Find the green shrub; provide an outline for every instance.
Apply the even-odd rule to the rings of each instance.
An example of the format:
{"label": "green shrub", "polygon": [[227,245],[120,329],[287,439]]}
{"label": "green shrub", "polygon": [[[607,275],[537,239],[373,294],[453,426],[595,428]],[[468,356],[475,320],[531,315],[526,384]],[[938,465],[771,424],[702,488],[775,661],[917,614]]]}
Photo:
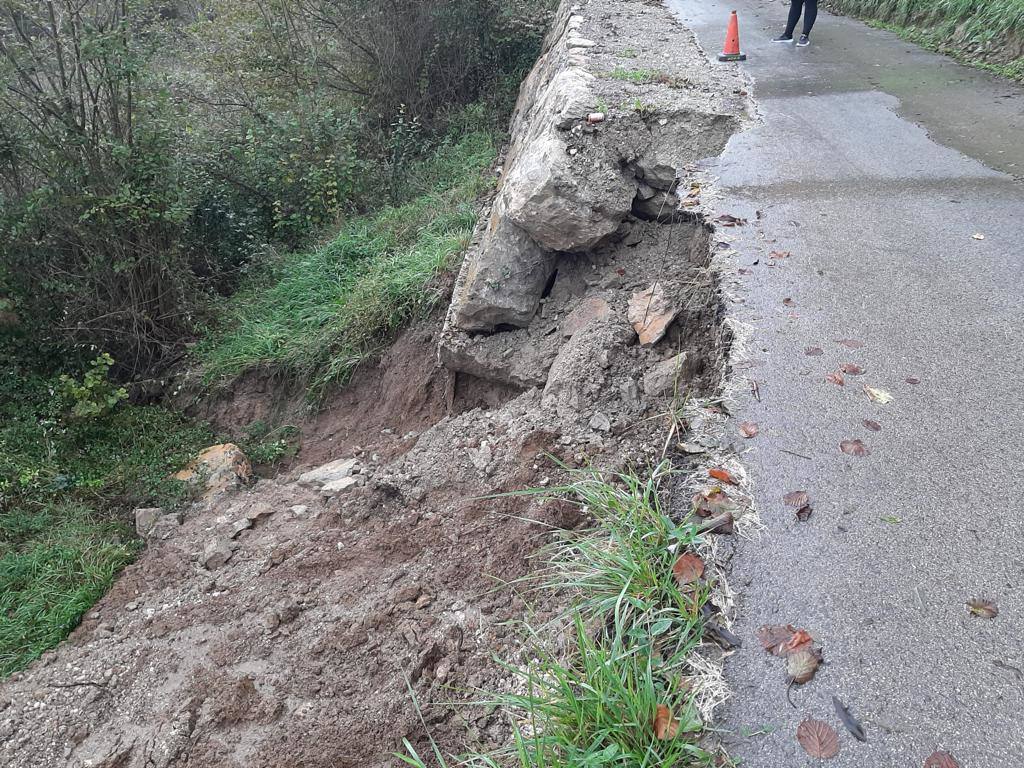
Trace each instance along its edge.
{"label": "green shrub", "polygon": [[103,353],[94,360],[81,381],[66,374],[61,375],[59,380],[60,388],[59,393],[69,402],[70,416],[76,419],[93,419],[110,413],[117,405],[128,397],[127,390],[112,383],[109,377],[109,372],[114,363],[113,358],[107,353]]}
{"label": "green shrub", "polygon": [[476,197],[489,185],[486,172],[496,155],[492,137],[484,132],[438,148],[433,156],[408,170],[408,186],[420,193],[412,202],[351,220],[334,240],[320,248],[285,255],[274,267],[258,275],[225,306],[226,323],[198,348],[198,358],[209,380],[226,379],[259,365],[271,365],[309,386],[314,399],[330,384],[343,383],[360,362],[375,352],[401,324],[430,310],[441,296],[430,283],[468,245],[477,215]]}

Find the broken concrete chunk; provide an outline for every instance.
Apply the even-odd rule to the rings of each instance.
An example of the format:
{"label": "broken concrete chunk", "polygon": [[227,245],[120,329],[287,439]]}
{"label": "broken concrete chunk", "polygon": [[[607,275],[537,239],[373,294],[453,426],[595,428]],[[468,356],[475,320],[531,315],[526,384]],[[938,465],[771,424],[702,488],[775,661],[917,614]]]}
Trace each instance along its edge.
{"label": "broken concrete chunk", "polygon": [[673,193],[655,190],[648,187],[654,193],[650,196],[645,198],[638,194],[633,202],[632,209],[633,214],[644,220],[665,223],[672,222],[676,217],[682,201]]}
{"label": "broken concrete chunk", "polygon": [[203,489],[203,498],[207,500],[221,493],[250,483],[253,479],[252,470],[249,460],[237,445],[227,443],[212,446],[202,451],[197,458],[184,469],[174,474],[172,478]]}
{"label": "broken concrete chunk", "polygon": [[341,494],[363,484],[364,478],[361,476],[347,476],[324,484],[320,490],[322,495],[329,497]]}
{"label": "broken concrete chunk", "polygon": [[299,485],[312,488],[319,488],[331,483],[350,477],[358,471],[360,464],[359,460],[354,458],[336,460],[304,473],[297,478]]}
{"label": "broken concrete chunk", "polygon": [[165,510],[158,508],[139,508],[134,510],[134,516],[136,531],[140,537],[145,537],[149,535],[157,521],[163,516]]}
{"label": "broken concrete chunk", "polygon": [[242,531],[252,528],[252,520],[248,518],[243,518],[231,524],[230,533],[230,538],[235,539]]}
{"label": "broken concrete chunk", "polygon": [[568,155],[565,142],[559,134],[551,133],[537,138],[508,171],[502,190],[507,217],[542,246],[553,251],[578,252],[591,248],[616,231],[625,217],[629,214],[636,189],[635,181],[621,172],[614,157],[604,153],[577,160]]}
{"label": "broken concrete chunk", "polygon": [[611,428],[611,422],[608,416],[600,412],[595,412],[590,419],[589,424],[590,428],[599,431],[608,432]]}
{"label": "broken concrete chunk", "polygon": [[661,283],[655,283],[649,288],[633,295],[628,304],[628,320],[636,331],[642,345],[653,345],[664,337],[668,327],[678,314],[678,310],[670,302]]}
{"label": "broken concrete chunk", "polygon": [[533,241],[527,233],[505,218],[496,209],[491,225],[483,236],[480,246],[471,256],[456,288],[453,299],[457,308],[453,318],[455,325],[466,331],[491,331],[500,325],[526,326],[536,312],[543,290],[555,267],[554,256]]}
{"label": "broken concrete chunk", "polygon": [[687,364],[688,354],[683,352],[652,367],[645,375],[643,379],[644,392],[650,397],[672,394],[683,387],[690,377],[690,370]]}
{"label": "broken concrete chunk", "polygon": [[223,567],[231,558],[234,553],[229,540],[225,538],[216,538],[207,542],[202,555],[202,562],[203,566],[212,571]]}
{"label": "broken concrete chunk", "polygon": [[161,516],[155,523],[148,533],[147,538],[151,540],[167,540],[176,533],[179,529],[183,520],[182,513],[173,513]]}
{"label": "broken concrete chunk", "polygon": [[564,337],[570,338],[576,333],[594,322],[598,322],[607,319],[611,313],[611,308],[607,301],[597,296],[588,296],[574,309],[564,319],[561,326],[561,332]]}

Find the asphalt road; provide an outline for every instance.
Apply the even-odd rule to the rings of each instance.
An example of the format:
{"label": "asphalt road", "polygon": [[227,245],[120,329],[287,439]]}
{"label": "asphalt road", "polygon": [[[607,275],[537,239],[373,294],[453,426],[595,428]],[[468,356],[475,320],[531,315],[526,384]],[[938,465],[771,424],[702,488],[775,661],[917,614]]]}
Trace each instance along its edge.
{"label": "asphalt road", "polygon": [[[794,738],[798,723],[807,715],[828,722],[841,733],[841,754],[824,764],[838,768],[920,768],[933,750],[949,750],[964,768],[1024,767],[1024,343],[1024,184],[1024,109],[1024,89],[911,46],[891,34],[821,12],[808,49],[768,43],[783,25],[787,6],[781,2],[668,0],[712,55],[721,48],[728,11],[737,8],[760,122],[736,137],[712,167],[723,197],[717,208],[750,221],[732,230],[742,286],[733,313],[754,327],[750,366],[738,373],[757,381],[760,399],[745,397],[737,417],[759,423],[760,434],[740,442],[765,528],[762,538],[743,543],[733,561],[733,587],[740,595],[736,631],[746,642],[726,665],[734,696],[720,723],[744,766],[779,768],[820,764],[806,756]],[[811,682],[787,692],[784,662],[763,652],[753,633],[762,624],[791,624],[810,630],[824,648],[826,664]],[[861,744],[844,732],[831,706],[836,694],[864,724],[869,740]],[[807,490],[814,514],[800,523],[782,499],[793,490]],[[965,603],[976,596],[994,600],[1000,612],[994,620],[971,616]],[[838,386],[824,377],[846,362],[866,369]],[[871,453],[860,458],[840,452],[841,441],[860,439]],[[862,390],[865,384],[892,394],[890,404],[873,403]],[[859,349],[841,345],[840,338],[863,342]]]}

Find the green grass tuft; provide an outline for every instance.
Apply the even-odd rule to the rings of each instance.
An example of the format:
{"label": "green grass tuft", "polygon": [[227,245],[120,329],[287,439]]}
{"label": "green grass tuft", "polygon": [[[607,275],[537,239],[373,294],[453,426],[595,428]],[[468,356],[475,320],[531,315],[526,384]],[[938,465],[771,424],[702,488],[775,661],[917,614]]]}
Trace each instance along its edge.
{"label": "green grass tuft", "polygon": [[85,505],[70,501],[62,501],[37,509],[18,509],[0,514],[0,677],[19,670],[64,639],[78,623],[82,615],[107,591],[122,568],[133,560],[141,546],[127,525],[112,521]]}
{"label": "green grass tuft", "polygon": [[[583,505],[595,520],[595,528],[583,534],[567,534],[542,553],[547,565],[534,577],[543,590],[573,599],[568,614],[571,650],[568,654],[553,651],[545,634],[527,628],[525,666],[503,664],[518,681],[512,693],[490,694],[480,704],[500,707],[509,715],[513,729],[512,744],[493,755],[462,755],[451,763],[478,766],[516,765],[522,768],[549,768],[575,766],[614,766],[624,768],[652,768],[714,765],[714,758],[698,744],[703,727],[687,661],[702,639],[701,607],[708,598],[707,586],[685,593],[676,583],[671,571],[678,553],[699,543],[695,525],[687,521],[677,526],[660,506],[660,494],[669,470],[666,463],[644,478],[629,474],[608,477],[584,472],[571,485],[545,492],[568,497]],[[669,707],[679,730],[672,738],[658,738],[653,725],[660,704]],[[404,761],[417,768],[425,768],[426,763],[407,742]],[[431,740],[435,762],[442,767],[449,764]]]}
{"label": "green grass tuft", "polygon": [[213,440],[210,431],[162,408],[119,405],[110,413],[84,420],[62,420],[61,402],[50,393],[57,388],[55,380],[32,374],[0,356],[0,611],[0,677],[23,668],[42,653],[60,642],[112,583],[117,573],[136,556],[140,546],[126,520],[126,510],[138,505],[173,505],[186,496],[182,484],[166,478]]}
{"label": "green grass tuft", "polygon": [[416,197],[409,203],[349,221],[334,240],[310,252],[289,254],[230,300],[226,310],[228,321],[197,350],[207,381],[225,380],[260,366],[271,366],[306,384],[315,398],[329,386],[344,383],[358,364],[378,351],[394,331],[410,320],[427,314],[441,297],[431,282],[468,246],[477,216],[477,199],[490,184],[487,172],[497,153],[492,135],[478,132],[440,149],[413,170],[411,184]]}

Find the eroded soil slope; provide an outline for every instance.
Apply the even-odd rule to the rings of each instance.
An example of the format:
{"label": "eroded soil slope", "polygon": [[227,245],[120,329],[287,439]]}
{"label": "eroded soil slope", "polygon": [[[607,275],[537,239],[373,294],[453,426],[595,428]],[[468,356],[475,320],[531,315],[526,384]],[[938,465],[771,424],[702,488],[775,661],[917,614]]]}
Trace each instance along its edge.
{"label": "eroded soil slope", "polygon": [[[444,355],[458,373],[436,367],[442,318],[406,332],[387,355],[306,424],[300,461],[285,474],[189,507],[180,526],[166,526],[67,642],[0,687],[0,764],[30,768],[65,765],[98,768],[257,768],[391,765],[404,737],[423,746],[426,735],[408,691],[414,691],[432,735],[450,750],[500,745],[507,735],[498,713],[460,704],[474,687],[501,688],[509,683],[493,656],[514,658],[526,605],[504,584],[529,572],[530,557],[554,530],[586,523],[576,507],[535,497],[485,497],[563,481],[565,467],[647,465],[665,451],[670,415],[688,394],[716,387],[723,369],[721,313],[710,258],[710,230],[696,213],[676,213],[677,199],[692,190],[685,166],[623,164],[615,132],[587,134],[586,122],[569,143],[576,154],[607,152],[626,192],[624,208],[615,210],[599,243],[571,252],[543,251],[547,276],[520,325],[450,334]],[[615,104],[585,104],[581,119],[603,106],[606,127],[620,118],[629,136],[641,136],[646,158],[662,157],[658,135],[675,141],[687,134],[686,111],[703,99],[716,127],[714,137],[669,154],[686,159],[722,145],[746,106],[735,81],[712,76],[692,37],[659,5],[633,0],[593,0],[562,9],[548,52],[572,35],[572,66],[589,66],[597,96]],[[275,386],[256,377],[234,403],[217,406],[224,418],[242,423],[273,411]],[[336,493],[298,482],[301,472],[330,460],[357,459],[356,478]],[[643,75],[612,75],[617,61]],[[673,174],[684,173],[678,197]]]}

